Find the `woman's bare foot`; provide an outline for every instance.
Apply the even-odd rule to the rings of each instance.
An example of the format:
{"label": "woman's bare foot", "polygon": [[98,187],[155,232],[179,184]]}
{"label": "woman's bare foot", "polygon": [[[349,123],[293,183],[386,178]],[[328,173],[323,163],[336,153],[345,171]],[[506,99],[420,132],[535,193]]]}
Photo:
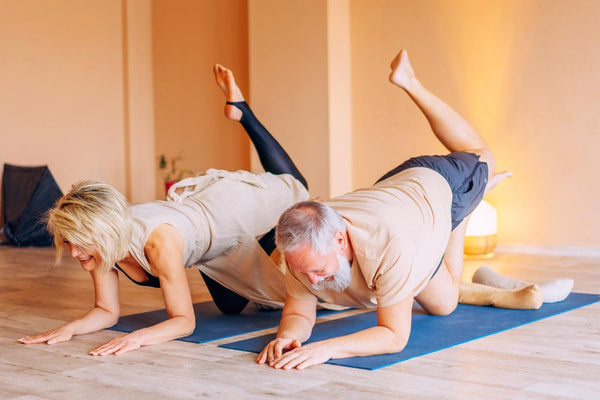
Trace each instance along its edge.
{"label": "woman's bare foot", "polygon": [[[219,64],[215,64],[213,70],[215,77],[217,83],[225,95],[226,102],[234,102],[245,101],[242,93],[235,81],[232,71]],[[238,121],[242,118],[242,111],[233,105],[225,104],[224,111],[226,117],[233,120]]]}
{"label": "woman's bare foot", "polygon": [[407,51],[404,48],[394,59],[391,63],[391,70],[389,77],[390,82],[406,90],[410,89],[411,85],[417,82],[416,78],[408,57]]}

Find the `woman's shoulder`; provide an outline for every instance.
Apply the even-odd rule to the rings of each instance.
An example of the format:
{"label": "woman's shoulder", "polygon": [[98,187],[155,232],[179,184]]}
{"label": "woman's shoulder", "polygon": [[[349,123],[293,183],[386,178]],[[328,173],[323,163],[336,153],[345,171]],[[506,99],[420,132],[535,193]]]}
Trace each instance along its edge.
{"label": "woman's shoulder", "polygon": [[144,251],[148,260],[151,264],[154,259],[162,257],[168,254],[170,255],[174,253],[182,253],[184,244],[182,236],[178,229],[172,225],[167,223],[164,223],[157,226],[150,234],[144,247]]}

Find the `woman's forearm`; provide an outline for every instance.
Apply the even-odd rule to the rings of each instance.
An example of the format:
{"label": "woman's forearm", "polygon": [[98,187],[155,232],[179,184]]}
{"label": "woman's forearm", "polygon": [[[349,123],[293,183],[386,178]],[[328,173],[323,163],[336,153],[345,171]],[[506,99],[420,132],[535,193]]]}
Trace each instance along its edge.
{"label": "woman's forearm", "polygon": [[95,307],[89,311],[82,317],[66,324],[64,327],[71,329],[74,335],[80,335],[94,332],[111,327],[118,321],[119,315],[111,312],[99,307]]}
{"label": "woman's forearm", "polygon": [[195,327],[195,322],[191,321],[187,318],[182,316],[176,316],[157,324],[132,332],[132,334],[139,335],[141,338],[141,345],[150,345],[168,342],[172,340],[191,335],[194,331]]}

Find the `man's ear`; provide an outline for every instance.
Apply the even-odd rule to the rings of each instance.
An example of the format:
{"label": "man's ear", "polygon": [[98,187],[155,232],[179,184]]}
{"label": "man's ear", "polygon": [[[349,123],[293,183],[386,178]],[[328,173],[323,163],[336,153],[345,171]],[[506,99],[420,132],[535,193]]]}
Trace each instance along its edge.
{"label": "man's ear", "polygon": [[335,236],[337,245],[340,250],[345,251],[348,246],[348,240],[347,235],[344,233],[346,232],[338,231]]}

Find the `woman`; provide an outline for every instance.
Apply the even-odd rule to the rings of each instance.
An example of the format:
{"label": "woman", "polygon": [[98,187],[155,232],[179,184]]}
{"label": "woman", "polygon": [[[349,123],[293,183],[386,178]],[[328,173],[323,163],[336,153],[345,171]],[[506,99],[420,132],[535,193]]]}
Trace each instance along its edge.
{"label": "woman", "polygon": [[210,170],[203,176],[183,180],[170,189],[168,200],[130,206],[122,195],[109,185],[98,182],[86,181],[75,184],[70,192],[61,198],[48,215],[48,227],[55,239],[58,260],[65,250],[78,259],[82,268],[91,274],[95,291],[95,307],[81,318],[49,331],[20,339],[20,343],[56,343],[69,340],[72,336],[98,331],[114,325],[119,317],[118,270],[137,284],[161,288],[169,319],[114,339],[91,351],[91,355],[121,354],[144,346],[168,341],[191,334],[196,326],[189,286],[184,268],[197,263],[213,299],[221,311],[230,314],[239,313],[250,300],[269,306],[281,306],[285,297],[283,273],[268,256],[274,250],[273,229],[279,216],[289,206],[308,197],[306,182],[285,151],[253,115],[235,81],[231,71],[220,65],[214,65],[215,80],[226,96],[225,114],[229,119],[240,121],[254,144],[266,173],[254,174],[243,171],[233,172]]}

